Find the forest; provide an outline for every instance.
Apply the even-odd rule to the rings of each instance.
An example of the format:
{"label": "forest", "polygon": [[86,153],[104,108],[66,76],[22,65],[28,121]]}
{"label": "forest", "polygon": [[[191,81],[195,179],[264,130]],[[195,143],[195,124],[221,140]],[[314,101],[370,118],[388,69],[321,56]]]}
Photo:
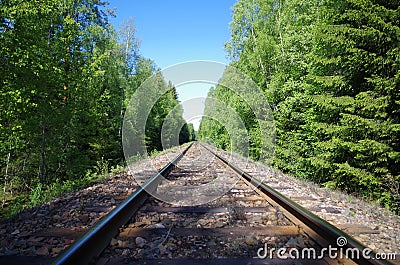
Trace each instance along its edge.
{"label": "forest", "polygon": [[[400,211],[400,11],[399,0],[238,0],[233,7],[233,15],[230,27],[232,37],[224,44],[232,66],[238,68],[253,79],[263,92],[273,113],[276,130],[276,142],[273,166],[296,177],[307,179],[329,188],[339,189],[366,199],[375,201],[397,213]],[[250,145],[249,156],[257,161],[264,151],[260,144],[260,130],[254,115],[243,115],[243,111],[249,108],[240,97],[227,87],[220,85],[209,92],[209,97],[226,103],[239,114],[248,132]],[[198,134],[201,139],[211,139],[218,147],[230,150],[232,136],[216,119],[208,118],[213,116],[213,104],[208,100]],[[226,117],[225,123],[234,123],[231,117]],[[225,79],[230,77],[225,73]]]}
{"label": "forest", "polygon": [[[248,134],[250,157],[273,166],[296,177],[310,180],[328,188],[338,189],[379,203],[397,213],[400,211],[400,2],[396,0],[239,0],[232,6],[231,38],[224,44],[231,65],[250,77],[262,91],[273,114],[276,137],[273,157],[263,155],[271,146],[263,146],[259,122],[242,97],[222,84],[210,90],[209,96],[227,104],[238,113]],[[108,20],[115,15],[106,2],[99,0],[0,0],[0,156],[2,217],[11,215],[67,191],[88,185],[110,172],[123,169],[125,163],[122,148],[122,134],[123,118],[132,96],[144,81],[152,76],[162,92],[168,90],[153,107],[147,121],[145,131],[145,144],[150,155],[163,149],[160,138],[163,122],[169,113],[173,113],[175,124],[184,124],[179,134],[179,144],[194,140],[194,127],[184,122],[176,91],[173,85],[165,82],[160,71],[152,60],[142,57],[133,19],[126,21],[116,30]],[[196,136],[202,139],[212,139],[217,146],[227,150],[231,149],[231,137],[235,138],[216,120],[211,119],[213,110],[212,101],[207,100],[205,113]],[[227,71],[222,78],[227,84],[236,83]],[[229,128],[235,128],[235,120],[228,116],[225,121]]]}
{"label": "forest", "polygon": [[123,116],[131,97],[144,80],[154,75],[160,90],[167,88],[168,90],[153,107],[146,126],[146,146],[149,154],[162,150],[160,136],[163,121],[170,111],[175,108],[173,119],[180,123],[184,123],[179,135],[180,143],[189,142],[194,135],[193,127],[184,122],[175,89],[172,85],[166,83],[154,62],[141,56],[139,42],[135,35],[135,27],[132,19],[124,22],[119,29],[114,29],[108,18],[115,15],[113,10],[109,9],[106,2],[98,0],[1,0],[0,6],[0,167],[2,178],[2,209],[9,215],[67,191],[87,185],[110,171],[123,168],[124,162],[121,139]]}

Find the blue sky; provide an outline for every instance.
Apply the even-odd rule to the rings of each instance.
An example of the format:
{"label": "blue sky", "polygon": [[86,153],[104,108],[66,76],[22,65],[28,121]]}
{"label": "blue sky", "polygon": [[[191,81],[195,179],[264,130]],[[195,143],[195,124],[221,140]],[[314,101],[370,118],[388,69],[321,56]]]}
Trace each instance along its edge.
{"label": "blue sky", "polygon": [[144,57],[152,59],[161,69],[175,64],[191,60],[208,60],[227,63],[226,54],[223,48],[223,43],[229,40],[230,36],[229,28],[229,24],[231,20],[231,8],[234,4],[236,0],[163,0],[110,0],[110,8],[117,8],[117,17],[110,20],[118,27],[120,22],[130,17],[134,17],[134,21],[137,31],[136,36],[141,42],[140,51]]}
{"label": "blue sky", "polygon": [[[110,4],[109,7],[117,9],[116,13],[117,17],[110,20],[116,27],[124,20],[134,17],[134,24],[136,28],[136,38],[140,40],[140,52],[144,57],[152,59],[159,68],[163,69],[172,65],[188,61],[199,60],[208,60],[227,64],[228,62],[223,46],[224,42],[228,41],[230,37],[229,24],[231,20],[232,12],[231,8],[236,1],[234,0],[157,0],[109,0]],[[205,97],[211,85],[197,84],[177,86],[178,98],[182,102],[201,97]],[[199,121],[198,119],[190,120],[197,129]]]}

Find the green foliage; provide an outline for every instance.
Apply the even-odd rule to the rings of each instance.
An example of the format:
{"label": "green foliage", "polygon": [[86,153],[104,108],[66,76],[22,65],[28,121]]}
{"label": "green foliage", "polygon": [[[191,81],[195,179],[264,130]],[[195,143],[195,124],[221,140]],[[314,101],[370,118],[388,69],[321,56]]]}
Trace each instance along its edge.
{"label": "green foliage", "polygon": [[[160,151],[166,148],[170,148],[179,144],[182,144],[189,141],[188,135],[188,131],[186,123],[182,117],[183,111],[177,99],[177,93],[175,87],[170,83],[167,85],[160,71],[157,71],[155,75],[146,82],[146,88],[153,91],[149,91],[149,94],[158,95],[158,99],[152,108],[146,122],[145,134],[146,138],[146,145],[147,151],[152,152],[156,150]],[[160,96],[158,91],[168,91]],[[176,133],[176,128],[183,128]],[[176,134],[179,138],[175,141]]]}
{"label": "green foliage", "polygon": [[33,207],[40,204],[42,201],[44,196],[43,195],[43,185],[40,183],[38,183],[37,186],[32,189],[29,195],[29,206],[31,206]]}
{"label": "green foliage", "polygon": [[39,182],[32,188],[28,194],[20,194],[9,203],[11,204],[0,213],[0,219],[5,218],[10,218],[16,214],[24,210],[32,208],[40,205],[53,199],[61,196],[68,193],[85,188],[106,179],[107,174],[102,175],[93,173],[89,170],[82,178],[75,180],[67,180],[62,182],[57,178],[53,183],[44,185]]}
{"label": "green foliage", "polygon": [[[106,7],[107,3],[96,0],[45,0],[35,1],[1,0],[0,5],[0,116],[0,175],[8,176],[2,184],[6,186],[7,194],[13,183],[12,191],[19,193],[29,193],[28,199],[32,207],[44,201],[50,190],[67,190],[78,187],[87,182],[86,172],[93,171],[104,174],[112,167],[123,164],[123,156],[121,140],[122,128],[122,119],[129,100],[141,83],[153,74],[155,67],[152,61],[139,56],[138,43],[135,37],[135,28],[131,22],[127,23],[119,36],[108,22],[109,11]],[[158,132],[163,118],[178,104],[175,91],[172,87],[170,93],[162,98],[160,103],[155,107],[153,120],[157,130],[148,130],[148,143],[151,149],[160,149],[160,140]],[[174,115],[175,119],[182,121],[182,112],[177,108]]]}
{"label": "green foliage", "polygon": [[196,133],[193,124],[189,123],[190,124],[185,124],[181,131],[180,138],[180,142],[184,143],[186,142],[195,141],[196,139]]}
{"label": "green foliage", "polygon": [[[10,161],[10,169],[14,177],[24,177],[17,172],[25,172],[31,175],[39,175],[41,184],[51,183],[57,178],[67,179],[76,177],[95,165],[106,150],[96,150],[90,142],[104,142],[103,146],[118,145],[118,136],[113,139],[112,135],[116,133],[116,121],[103,119],[119,112],[121,101],[121,88],[117,85],[123,81],[112,78],[113,87],[106,87],[105,81],[109,78],[116,66],[121,68],[116,55],[109,54],[105,51],[117,46],[115,39],[103,13],[99,9],[104,5],[95,0],[77,1],[40,1],[39,3],[7,0],[1,2],[2,24],[2,33],[0,37],[3,44],[1,50],[3,62],[7,67],[2,67],[2,90],[0,102],[2,109],[10,109],[1,115],[1,137],[3,142],[12,142],[12,155]],[[118,160],[119,153],[111,152],[104,154]],[[114,97],[118,102],[107,100]],[[9,98],[10,93],[15,97]]]}
{"label": "green foliage", "polygon": [[[231,40],[225,45],[232,60],[232,64],[248,74],[263,90],[273,108],[277,129],[277,143],[274,162],[275,166],[298,177],[307,178],[330,188],[337,188],[378,201],[395,212],[399,212],[400,198],[399,180],[400,148],[398,139],[400,123],[399,117],[400,101],[400,23],[400,5],[396,2],[346,0],[307,1],[293,0],[267,1],[239,0],[233,8],[233,19],[231,25]],[[219,147],[230,148],[218,142],[227,136],[220,124],[203,119],[201,126],[201,135],[216,139]],[[235,95],[221,96],[224,90],[218,87],[210,96],[220,95],[220,99],[231,102]],[[252,156],[256,157],[261,148],[253,139]],[[246,121],[252,120],[245,109],[239,109],[233,104]],[[249,133],[257,135],[257,128],[246,126]]]}

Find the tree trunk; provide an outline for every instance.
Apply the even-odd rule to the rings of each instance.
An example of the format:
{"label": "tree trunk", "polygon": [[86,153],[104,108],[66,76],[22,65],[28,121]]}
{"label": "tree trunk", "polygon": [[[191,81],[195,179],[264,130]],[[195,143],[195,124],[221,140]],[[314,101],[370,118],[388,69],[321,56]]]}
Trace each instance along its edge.
{"label": "tree trunk", "polygon": [[43,122],[42,127],[42,139],[41,156],[40,174],[39,176],[40,180],[40,181],[43,185],[44,184],[45,176],[45,125]]}
{"label": "tree trunk", "polygon": [[[263,65],[262,59],[260,54],[258,54],[259,63],[263,74],[264,76],[266,88],[268,87],[267,78],[267,74],[265,70],[264,63]],[[255,35],[253,27],[251,27],[251,32],[253,40],[253,51],[256,52],[258,52],[255,49],[257,44],[257,40]]]}
{"label": "tree trunk", "polygon": [[120,116],[119,133],[119,137],[123,136],[122,135],[122,130],[124,114],[124,104],[125,96],[124,89],[125,88],[121,87],[121,99]]}
{"label": "tree trunk", "polygon": [[5,203],[6,199],[6,187],[8,179],[8,172],[10,159],[11,153],[11,139],[10,141],[9,150],[7,158],[5,173],[4,181],[3,194],[2,208],[4,208]]}

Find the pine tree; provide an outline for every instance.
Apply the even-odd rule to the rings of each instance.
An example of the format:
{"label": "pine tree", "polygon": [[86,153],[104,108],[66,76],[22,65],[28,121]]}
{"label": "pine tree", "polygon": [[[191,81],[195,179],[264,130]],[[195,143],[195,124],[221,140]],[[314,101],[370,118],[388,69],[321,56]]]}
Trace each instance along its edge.
{"label": "pine tree", "polygon": [[[232,64],[250,76],[265,93],[269,104],[273,107],[277,130],[277,142],[274,165],[299,177],[307,178],[324,185],[338,188],[377,200],[395,211],[399,210],[399,103],[399,4],[395,1],[386,2],[375,0],[362,1],[352,0],[301,1],[297,0],[263,1],[240,0],[235,4],[231,29],[231,39],[226,45]],[[225,132],[220,124],[208,118],[203,118],[200,128],[200,136],[215,139],[217,146],[228,148]],[[252,144],[252,157],[263,149],[257,140],[257,128],[247,126]],[[216,91],[211,91],[210,96],[215,96],[232,103],[236,97],[223,92],[223,88],[217,87]],[[247,111],[240,106],[239,111],[247,123],[252,120],[251,115],[242,115]]]}

